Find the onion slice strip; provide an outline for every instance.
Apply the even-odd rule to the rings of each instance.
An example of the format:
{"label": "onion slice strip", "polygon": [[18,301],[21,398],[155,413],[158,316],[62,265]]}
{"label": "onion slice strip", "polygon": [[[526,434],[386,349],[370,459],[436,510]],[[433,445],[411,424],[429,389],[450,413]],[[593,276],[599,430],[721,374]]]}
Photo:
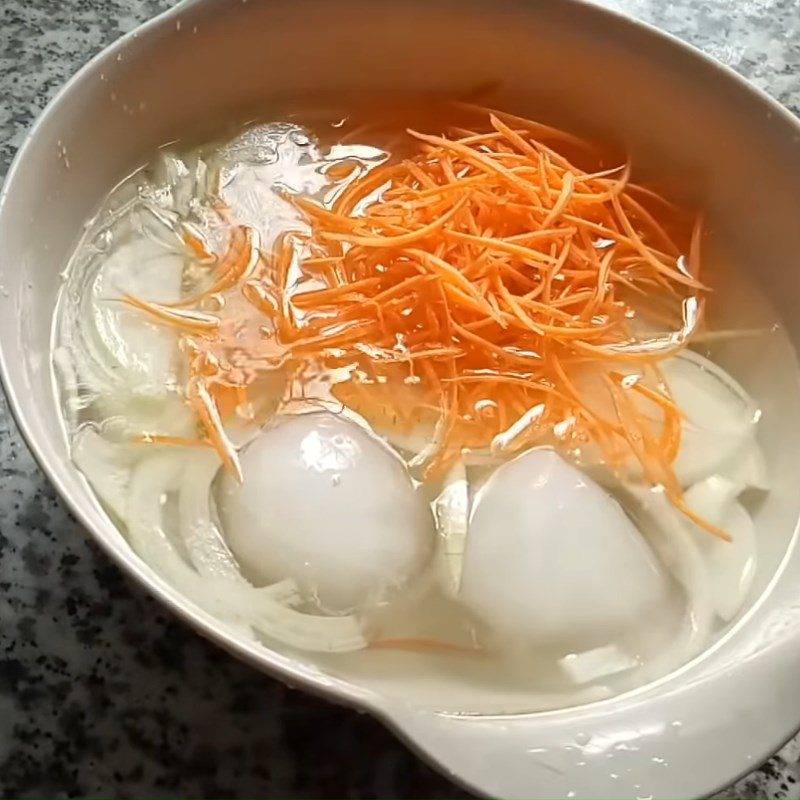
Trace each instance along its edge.
{"label": "onion slice strip", "polygon": [[[241,625],[291,647],[309,651],[342,652],[363,649],[367,644],[356,617],[326,617],[302,613],[286,606],[298,605],[302,600],[293,581],[285,580],[265,588],[252,587],[238,572],[210,516],[208,492],[204,506],[201,499],[202,484],[189,486],[190,475],[196,478],[201,474],[201,467],[195,465],[197,453],[178,448],[174,451],[157,453],[144,459],[132,470],[126,516],[130,544],[148,564],[199,607],[229,623]],[[180,492],[181,530],[191,559],[202,567],[203,575],[185,561],[164,530],[163,511],[165,495],[175,491]],[[209,463],[202,463],[202,475],[207,491],[215,474]]]}
{"label": "onion slice strip", "polygon": [[686,610],[683,622],[672,643],[665,651],[646,665],[645,672],[653,678],[663,675],[685,663],[700,652],[706,646],[712,630],[714,611],[707,564],[683,516],[674,507],[663,490],[646,488],[626,483],[624,490],[641,514],[646,528],[643,532],[661,560],[684,590],[686,597]]}

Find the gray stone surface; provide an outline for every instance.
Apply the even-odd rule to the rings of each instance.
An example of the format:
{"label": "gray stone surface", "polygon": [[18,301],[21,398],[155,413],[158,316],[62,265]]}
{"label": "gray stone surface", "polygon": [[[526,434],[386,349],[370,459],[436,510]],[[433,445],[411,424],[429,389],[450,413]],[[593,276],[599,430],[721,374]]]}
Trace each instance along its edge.
{"label": "gray stone surface", "polygon": [[[277,797],[457,797],[465,794],[428,769],[373,720],[289,690],[234,661],[177,623],[117,571],[86,537],[38,470],[0,399],[0,793],[4,796]],[[0,0],[0,178],[29,125],[67,76],[103,46],[170,4],[167,0]],[[606,4],[662,27],[732,66],[797,113],[800,109],[800,2],[791,0],[607,0]],[[793,741],[763,767],[723,794],[728,797],[799,798],[800,744]]]}

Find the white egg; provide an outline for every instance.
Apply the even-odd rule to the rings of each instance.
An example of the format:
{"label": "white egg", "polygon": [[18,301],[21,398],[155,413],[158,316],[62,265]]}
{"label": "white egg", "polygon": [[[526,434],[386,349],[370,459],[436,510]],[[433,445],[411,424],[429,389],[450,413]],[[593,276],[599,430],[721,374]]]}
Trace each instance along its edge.
{"label": "white egg", "polygon": [[469,524],[459,599],[502,638],[519,645],[546,645],[583,650],[607,643],[665,606],[670,585],[654,553],[619,504],[597,484],[550,449],[534,449],[499,467],[477,493]]}
{"label": "white egg", "polygon": [[400,459],[383,443],[355,423],[327,412],[285,417],[261,433],[240,455],[244,480],[241,485],[225,476],[218,495],[218,510],[227,541],[247,576],[261,585],[292,577],[308,598],[315,598],[325,610],[340,611],[361,608],[384,599],[392,590],[409,582],[423,568],[432,548],[434,528],[430,507],[415,489]]}

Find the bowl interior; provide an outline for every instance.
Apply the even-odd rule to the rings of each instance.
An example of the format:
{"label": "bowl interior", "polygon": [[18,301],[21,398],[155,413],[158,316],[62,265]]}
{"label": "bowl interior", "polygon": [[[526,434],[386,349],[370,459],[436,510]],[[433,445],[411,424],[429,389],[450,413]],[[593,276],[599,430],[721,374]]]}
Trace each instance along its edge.
{"label": "bowl interior", "polygon": [[[51,322],[61,273],[84,225],[107,192],[165,142],[215,129],[222,119],[251,112],[268,119],[270,109],[294,96],[381,89],[463,92],[495,82],[497,105],[577,131],[613,140],[628,149],[640,174],[656,174],[676,192],[707,209],[715,233],[712,259],[720,270],[731,267],[736,276],[714,302],[722,322],[745,326],[781,318],[783,328],[766,340],[741,340],[724,347],[718,357],[764,405],[762,438],[775,488],[758,510],[760,566],[750,603],[763,595],[788,550],[800,509],[795,489],[800,473],[800,398],[793,344],[800,336],[800,323],[794,314],[800,295],[795,258],[800,249],[800,126],[716,66],[641,27],[573,2],[421,2],[386,3],[312,0],[231,3],[227,0],[205,0],[186,4],[101,57],[75,79],[41,121],[17,165],[0,217],[1,340],[7,383],[27,435],[56,482],[101,542],[153,586],[160,583],[130,552],[69,462],[50,371]],[[246,642],[251,657],[263,665],[291,671],[321,688],[332,681],[344,694],[355,698],[376,691],[427,707],[476,712],[523,710],[524,694],[461,678],[416,656],[386,656],[373,663],[356,659],[321,659],[277,653]],[[757,284],[767,298],[763,306],[743,300],[751,295],[733,284]],[[194,620],[203,618],[162,585],[162,594]],[[231,647],[236,636],[215,626]]]}

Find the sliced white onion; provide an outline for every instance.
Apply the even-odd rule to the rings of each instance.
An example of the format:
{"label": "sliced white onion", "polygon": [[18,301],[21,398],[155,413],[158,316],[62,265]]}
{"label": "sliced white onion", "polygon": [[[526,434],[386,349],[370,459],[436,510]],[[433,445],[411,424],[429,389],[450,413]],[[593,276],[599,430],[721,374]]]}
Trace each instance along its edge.
{"label": "sliced white onion", "polygon": [[[723,476],[717,475],[712,475],[694,485],[685,493],[684,498],[688,506],[710,524],[723,527],[722,522],[741,491],[740,485]],[[712,535],[701,539],[715,539],[720,542],[719,538]]]}
{"label": "sliced white onion", "polygon": [[162,326],[151,323],[142,312],[119,302],[121,297],[126,294],[142,300],[152,300],[164,303],[174,302],[180,299],[184,259],[181,255],[165,251],[163,246],[144,239],[137,239],[122,245],[106,260],[91,288],[91,293],[86,299],[93,312],[98,344],[106,348],[115,365],[115,369],[124,371],[129,381],[138,380],[140,393],[142,384],[152,390],[174,382],[175,334]]}
{"label": "sliced white onion", "polygon": [[61,405],[67,424],[67,430],[71,432],[78,430],[80,413],[87,404],[85,400],[81,397],[80,386],[72,355],[65,346],[54,347],[53,354],[53,367],[61,389],[60,396]]}
{"label": "sliced white onion", "polygon": [[750,515],[736,499],[740,486],[720,476],[713,476],[691,487],[685,494],[685,502],[701,517],[726,531],[733,538],[729,543],[696,528],[695,540],[707,563],[713,604],[716,612],[721,619],[727,622],[734,618],[740,609],[751,587],[756,568],[756,546],[754,524]]}
{"label": "sliced white onion", "polygon": [[447,594],[454,597],[458,594],[463,567],[464,553],[468,527],[470,492],[465,465],[460,459],[446,476],[443,489],[433,505],[437,531],[436,564],[436,576],[441,589]]}
{"label": "sliced white onion", "polygon": [[186,467],[181,481],[179,503],[180,532],[191,562],[200,575],[210,577],[221,577],[242,585],[249,585],[240,573],[235,560],[216,525],[211,518],[209,511],[212,483],[220,467],[219,457],[214,451],[204,450],[193,455]]}
{"label": "sliced white onion", "polygon": [[102,503],[121,520],[127,517],[128,498],[132,467],[137,459],[137,454],[132,446],[123,446],[108,441],[92,427],[84,426],[77,431],[73,438],[71,455],[76,465],[91,484]]}
{"label": "sliced white onion", "polygon": [[174,211],[184,219],[188,216],[198,198],[206,196],[209,190],[207,165],[196,151],[181,156],[169,151],[163,151],[152,168],[153,187],[152,192],[154,199]]}
{"label": "sliced white onion", "polygon": [[[195,604],[230,624],[255,630],[292,647],[311,651],[340,652],[361,649],[367,645],[356,617],[325,617],[298,612],[291,608],[303,601],[294,582],[285,580],[266,587],[255,588],[241,576],[210,515],[210,485],[218,468],[215,454],[199,453],[188,448],[154,448],[157,452],[142,457],[142,446],[109,442],[93,428],[85,427],[78,432],[73,442],[73,457],[103,503],[125,523],[129,542],[140,557]],[[192,564],[188,563],[166,532],[163,515],[167,494],[179,491],[180,531]]]}
{"label": "sliced white onion", "polygon": [[112,441],[127,442],[131,437],[143,434],[191,437],[196,434],[196,417],[182,396],[176,391],[171,391],[155,397],[124,395],[120,392],[100,395],[94,402],[94,408],[103,421],[101,426],[103,435]]}
{"label": "sliced white onion", "polygon": [[765,456],[763,451],[757,439],[753,437],[730,463],[726,464],[724,475],[739,488],[740,492],[749,488],[764,492],[768,491],[770,487],[769,474]]}
{"label": "sliced white onion", "polygon": [[68,289],[62,334],[64,345],[71,350],[81,388],[91,397],[102,399],[103,411],[126,414],[133,398],[160,399],[177,387],[177,336],[175,332],[154,324],[141,312],[121,302],[122,295],[129,294],[140,298],[168,302],[179,299],[183,257],[142,236],[118,246],[106,257],[97,256]]}
{"label": "sliced white onion", "polygon": [[[755,437],[760,412],[756,403],[739,384],[722,368],[697,353],[687,349],[659,363],[661,374],[683,417],[681,445],[674,467],[676,476],[684,488],[713,474],[729,475],[746,486],[766,487],[767,478],[762,456]],[[615,419],[616,413],[611,395],[604,385],[607,378],[602,370],[588,367],[575,380],[590,404],[592,412],[605,419]],[[599,447],[592,442],[580,444],[579,458],[595,478],[606,485],[617,486],[617,478],[608,470],[594,466],[603,463],[603,455]],[[642,414],[655,422],[661,420],[661,413],[653,403],[634,391],[630,391],[630,399],[642,409]],[[641,480],[641,466],[631,457],[623,471],[623,477],[631,481]],[[646,371],[634,367],[626,372],[631,382],[653,379]]]}
{"label": "sliced white onion", "polygon": [[682,441],[674,471],[682,485],[686,487],[715,473],[725,472],[745,453],[752,443],[759,414],[757,404],[728,373],[709,360],[692,351],[686,350],[675,357],[664,361],[660,366],[666,383],[677,405],[684,414]]}
{"label": "sliced white onion", "polygon": [[616,645],[610,644],[580,653],[572,653],[560,659],[559,665],[572,681],[578,684],[592,683],[604,679],[608,679],[614,676],[635,669],[639,666],[639,661],[628,652]]}
{"label": "sliced white onion", "polygon": [[178,179],[178,175],[161,175],[165,183],[153,184],[143,171],[113,191],[101,216],[93,220],[67,269],[60,319],[58,369],[68,379],[66,403],[80,410],[91,406],[92,414],[108,422],[102,433],[123,439],[141,432],[190,435],[192,418],[177,394],[180,374],[176,332],[153,323],[147,316],[120,301],[124,294],[167,303],[179,299],[186,251],[179,229],[180,216],[175,210],[169,181]]}
{"label": "sliced white onion", "polygon": [[328,617],[298,612],[282,606],[301,603],[301,595],[292,581],[282,581],[269,587],[255,588],[241,574],[235,561],[211,515],[211,485],[219,469],[219,460],[214,452],[188,453],[180,484],[179,512],[181,535],[189,557],[203,583],[220,584],[239,600],[232,610],[237,618],[272,638],[301,649],[334,652],[362,649],[366,644],[359,623],[354,616]]}
{"label": "sliced white onion", "polygon": [[656,551],[663,564],[667,567],[684,590],[687,602],[687,608],[684,623],[675,639],[665,651],[647,665],[647,672],[654,677],[661,675],[684,663],[702,650],[709,638],[713,622],[714,608],[709,579],[708,567],[692,532],[664,493],[658,489],[647,489],[634,485],[625,485],[626,492],[633,501],[638,511],[642,530]]}
{"label": "sliced white onion", "polygon": [[286,608],[274,602],[267,603],[265,596],[254,598],[259,601],[257,607],[250,610],[246,617],[255,629],[266,636],[294,648],[312,652],[350,652],[363,649],[368,645],[357,619],[351,616],[335,617],[328,617],[303,613],[290,608]]}
{"label": "sliced white onion", "polygon": [[177,489],[187,462],[184,454],[177,450],[156,453],[140,461],[133,471],[131,476],[125,520],[127,524],[129,541],[138,555],[165,578],[196,602],[212,613],[220,613],[226,610],[223,598],[218,598],[213,590],[204,595],[200,590],[200,576],[185,562],[169,539],[163,526],[163,507],[169,493]]}

